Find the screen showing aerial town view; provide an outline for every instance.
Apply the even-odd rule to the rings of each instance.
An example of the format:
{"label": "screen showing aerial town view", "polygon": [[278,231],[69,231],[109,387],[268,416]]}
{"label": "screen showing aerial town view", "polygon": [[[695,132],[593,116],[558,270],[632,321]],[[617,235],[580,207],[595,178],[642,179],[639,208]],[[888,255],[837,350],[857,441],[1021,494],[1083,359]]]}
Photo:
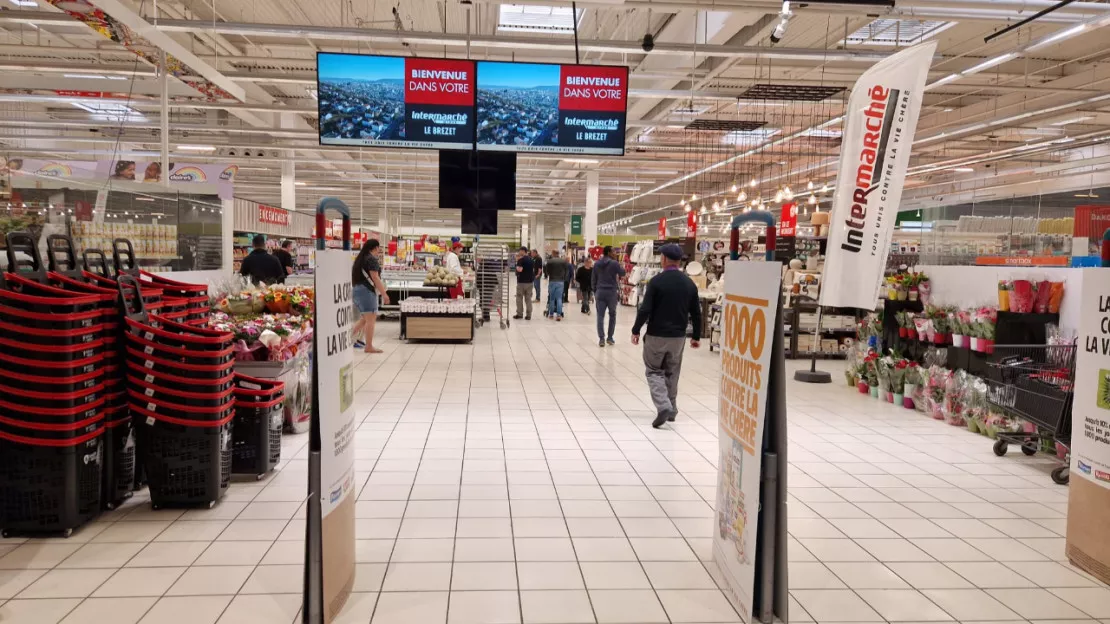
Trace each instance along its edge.
{"label": "screen showing aerial town view", "polygon": [[479,149],[580,154],[623,154],[627,97],[628,72],[626,67],[479,62],[477,82],[477,140]]}
{"label": "screen showing aerial town view", "polygon": [[474,142],[474,65],[471,61],[321,53],[317,57],[320,144],[413,147],[440,149],[470,149]]}

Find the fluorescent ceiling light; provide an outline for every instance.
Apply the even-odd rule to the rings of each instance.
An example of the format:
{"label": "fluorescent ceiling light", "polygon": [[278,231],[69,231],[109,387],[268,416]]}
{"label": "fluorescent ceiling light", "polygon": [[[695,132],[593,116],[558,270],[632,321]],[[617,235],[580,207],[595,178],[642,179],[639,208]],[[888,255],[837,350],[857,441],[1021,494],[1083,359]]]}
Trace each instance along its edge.
{"label": "fluorescent ceiling light", "polygon": [[9,2],[15,6],[20,7],[38,7],[38,3],[33,0],[9,0]]}
{"label": "fluorescent ceiling light", "polygon": [[941,86],[948,83],[952,82],[960,78],[960,74],[953,73],[929,85],[930,87],[934,87]]}
{"label": "fluorescent ceiling light", "polygon": [[205,145],[195,145],[183,144],[176,147],[179,149],[185,151],[189,151],[208,152],[217,150],[215,146]]}
{"label": "fluorescent ceiling light", "polygon": [[135,198],[136,201],[153,202],[155,201],[155,199],[151,197],[144,197],[140,196]]}
{"label": "fluorescent ceiling light", "polygon": [[974,172],[974,169],[970,167],[956,167],[952,169],[952,171],[957,172],[965,173]]}
{"label": "fluorescent ceiling light", "polygon": [[119,80],[127,80],[126,76],[107,74],[64,74],[64,78],[83,79],[96,79]]}
{"label": "fluorescent ceiling light", "polygon": [[1094,192],[1088,191],[1087,193],[1083,194],[1076,194],[1075,197],[1080,198],[1097,198],[1100,196],[1097,194],[1092,193]]}
{"label": "fluorescent ceiling light", "polygon": [[522,218],[525,218],[529,215],[522,211],[523,212],[514,212],[514,216]]}
{"label": "fluorescent ceiling light", "polygon": [[525,213],[526,212],[536,213],[541,212],[541,209],[535,208],[524,208],[522,209]]}
{"label": "fluorescent ceiling light", "polygon": [[809,136],[827,138],[839,138],[843,135],[841,130],[833,130],[815,128],[804,131],[803,136]]}
{"label": "fluorescent ceiling light", "polygon": [[307,184],[307,182],[299,181],[295,181],[294,184],[296,186],[306,186]]}
{"label": "fluorescent ceiling light", "polygon": [[569,6],[551,6],[529,5],[501,4],[499,8],[499,19],[497,27],[499,31],[518,32],[536,32],[554,34],[570,34],[574,33],[576,17],[579,24],[585,10],[578,9],[576,15]]}
{"label": "fluorescent ceiling light", "polygon": [[99,121],[136,121],[140,122],[146,120],[145,116],[134,108],[115,102],[100,102],[72,101],[69,103],[73,106],[93,114],[93,119]]}
{"label": "fluorescent ceiling light", "polygon": [[1090,120],[1095,118],[1092,116],[1082,116],[1080,117],[1072,118],[1049,124],[1049,125],[1054,126],[1064,126],[1075,123],[1078,123]]}
{"label": "fluorescent ceiling light", "polygon": [[1072,27],[1049,36],[1028,46],[1024,51],[1032,51],[1037,49],[1077,35],[1087,29],[1087,24],[1079,24]]}
{"label": "fluorescent ceiling light", "polygon": [[734,131],[726,133],[722,138],[722,143],[736,145],[756,142],[769,138],[778,134],[781,130],[777,128],[758,128],[750,131]]}
{"label": "fluorescent ceiling light", "polygon": [[581,158],[566,158],[562,160],[565,162],[577,164],[598,164],[601,162],[597,159]]}
{"label": "fluorescent ceiling light", "polygon": [[965,76],[977,73],[989,68],[1016,58],[1017,54],[1013,52],[1011,52],[989,59],[959,73],[964,76]]}

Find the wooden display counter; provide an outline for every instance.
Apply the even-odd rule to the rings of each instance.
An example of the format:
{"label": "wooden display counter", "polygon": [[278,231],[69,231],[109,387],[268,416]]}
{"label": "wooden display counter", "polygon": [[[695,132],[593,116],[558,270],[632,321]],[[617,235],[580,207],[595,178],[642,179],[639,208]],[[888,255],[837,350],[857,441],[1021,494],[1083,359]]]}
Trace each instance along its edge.
{"label": "wooden display counter", "polygon": [[414,313],[402,312],[400,319],[400,338],[412,340],[445,340],[472,341],[474,337],[474,313]]}

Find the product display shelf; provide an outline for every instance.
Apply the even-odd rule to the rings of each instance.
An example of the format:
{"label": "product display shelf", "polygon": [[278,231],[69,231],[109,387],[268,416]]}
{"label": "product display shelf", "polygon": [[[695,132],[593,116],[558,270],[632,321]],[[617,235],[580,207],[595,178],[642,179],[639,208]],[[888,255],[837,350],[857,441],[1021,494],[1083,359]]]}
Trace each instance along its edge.
{"label": "product display shelf", "polygon": [[473,299],[439,300],[431,300],[423,301],[415,299],[401,306],[400,329],[400,338],[410,340],[462,341],[473,341],[476,322],[477,301]]}
{"label": "product display shelf", "polygon": [[[792,305],[783,309],[784,315],[783,332],[786,339],[786,358],[791,359],[801,359],[815,356],[821,359],[840,359],[846,357],[846,351],[841,350],[841,345],[845,343],[845,339],[854,339],[856,332],[855,324],[859,321],[858,311],[846,308],[824,308],[822,315],[822,327],[818,338],[822,343],[821,348],[815,351],[812,342],[814,333],[813,328],[802,328],[801,314],[816,314],[819,307],[817,303],[799,301],[795,299]],[[851,316],[853,327],[828,327],[823,325],[830,317]],[[826,348],[832,346],[825,341],[836,341],[836,349]]]}

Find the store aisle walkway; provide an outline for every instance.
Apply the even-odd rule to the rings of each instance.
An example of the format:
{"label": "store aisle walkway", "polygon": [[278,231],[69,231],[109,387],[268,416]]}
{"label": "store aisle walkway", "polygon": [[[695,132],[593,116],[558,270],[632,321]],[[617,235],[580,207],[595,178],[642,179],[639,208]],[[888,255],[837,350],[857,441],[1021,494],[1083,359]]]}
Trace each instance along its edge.
{"label": "store aisle walkway", "polygon": [[[638,347],[627,343],[633,310],[622,306],[617,347],[597,348],[593,316],[584,317],[572,303],[565,321],[514,321],[511,329],[482,328],[473,345],[411,345],[395,341],[397,323],[379,322],[379,344],[387,353],[357,360],[358,575],[342,624],[657,622],[739,622],[709,572],[715,486],[717,353],[686,351],[680,397],[681,415],[672,426],[655,431]],[[867,398],[843,386],[838,363],[825,363],[837,383],[821,387],[790,383],[790,567],[793,622],[1110,621],[1110,590],[1068,565],[1063,554],[1067,489],[1050,483],[1048,460],[993,456],[988,439]],[[262,482],[238,482],[214,510],[152,512],[142,495],[66,540],[0,540],[0,620],[6,624],[213,624],[268,624],[299,621],[306,436],[285,436],[281,471]]]}

